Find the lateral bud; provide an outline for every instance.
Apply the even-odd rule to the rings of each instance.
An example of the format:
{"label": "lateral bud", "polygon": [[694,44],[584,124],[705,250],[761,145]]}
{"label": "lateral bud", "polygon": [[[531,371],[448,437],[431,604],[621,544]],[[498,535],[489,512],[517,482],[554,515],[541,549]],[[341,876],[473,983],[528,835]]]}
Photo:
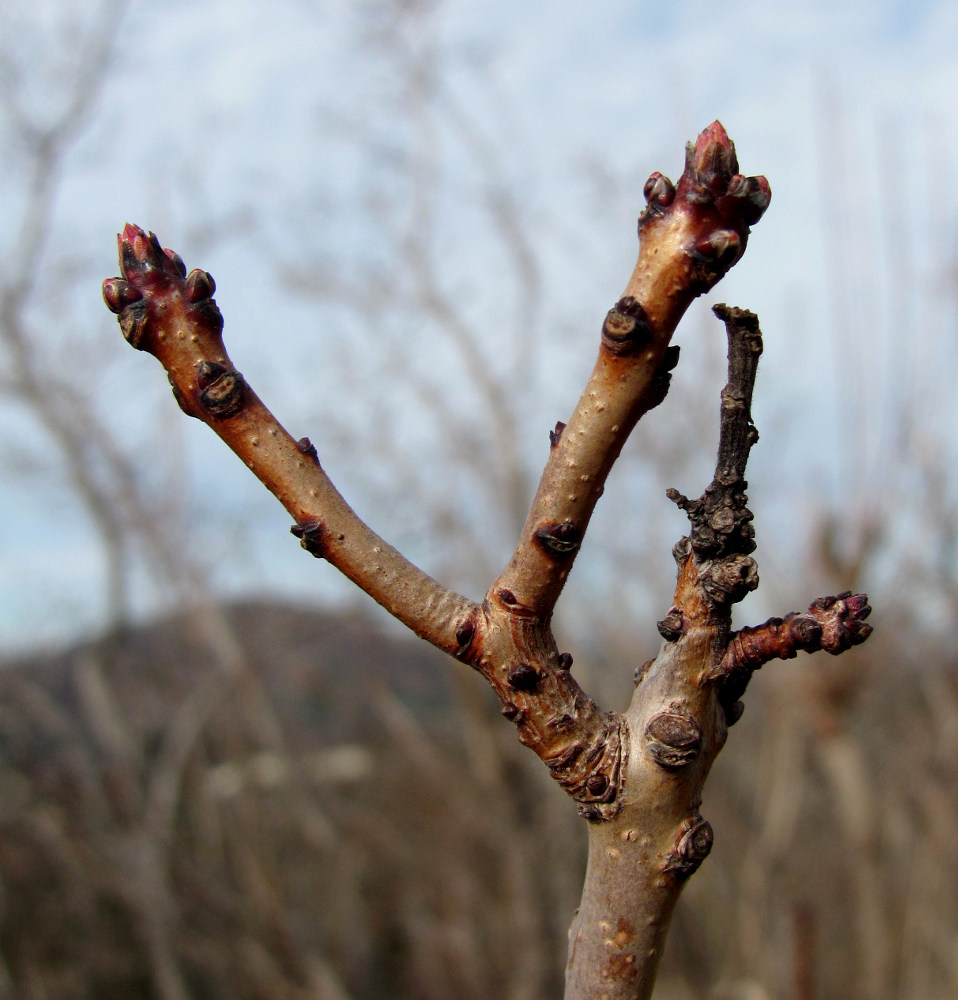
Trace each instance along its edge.
{"label": "lateral bud", "polygon": [[652,333],[647,314],[638,300],[631,296],[625,296],[608,312],[602,328],[602,343],[612,353],[620,356],[629,354],[651,341]]}
{"label": "lateral bud", "polygon": [[126,307],[142,299],[142,292],[123,278],[115,277],[105,280],[102,284],[102,294],[105,303],[113,314],[118,314]]}
{"label": "lateral bud", "polygon": [[711,262],[714,261],[715,265],[722,268],[730,267],[739,255],[741,248],[741,239],[735,231],[730,229],[719,229],[712,232],[696,241],[694,248],[695,254]]}
{"label": "lateral bud", "polygon": [[197,375],[198,398],[202,407],[216,419],[225,419],[236,415],[245,405],[246,387],[244,377],[236,370],[230,370],[215,362],[204,361],[198,366]]}
{"label": "lateral bud", "polygon": [[701,730],[695,718],[685,711],[678,709],[671,709],[657,714],[650,720],[645,729],[646,749],[650,758],[666,770],[677,770],[690,764],[697,758],[701,750],[702,740]]}
{"label": "lateral bud", "polygon": [[181,256],[175,251],[169,248],[163,248],[163,252],[173,264],[177,272],[181,278],[185,278],[187,273],[185,264]]}
{"label": "lateral bud", "polygon": [[675,849],[669,856],[664,871],[672,872],[681,879],[686,879],[694,873],[712,850],[714,835],[710,823],[695,812],[680,833]]}
{"label": "lateral bud", "polygon": [[470,618],[466,618],[465,620],[459,623],[456,629],[455,634],[457,644],[456,657],[462,657],[467,652],[475,636],[476,630],[474,621]]}
{"label": "lateral bud", "polygon": [[212,296],[216,288],[215,281],[209,273],[200,269],[193,269],[186,279],[185,294],[189,302],[196,303]]}
{"label": "lateral bud", "polygon": [[118,319],[122,334],[128,343],[137,350],[147,350],[146,340],[149,324],[149,311],[147,302],[141,299],[133,302],[120,312]]}
{"label": "lateral bud", "polygon": [[671,608],[663,620],[657,622],[657,628],[662,638],[669,642],[674,642],[678,640],[684,629],[684,616],[680,608]]}
{"label": "lateral bud", "polygon": [[581,542],[579,530],[569,521],[558,524],[542,526],[535,534],[535,539],[539,546],[552,555],[558,557],[566,557],[572,555],[579,549]]}
{"label": "lateral bud", "polygon": [[717,603],[739,603],[749,591],[755,590],[759,581],[756,561],[752,557],[741,554],[734,554],[716,561],[712,564],[702,582],[703,589]]}
{"label": "lateral bud", "polygon": [[656,216],[663,214],[664,209],[671,205],[676,195],[676,189],[671,180],[660,172],[656,171],[652,173],[644,185],[643,192],[647,205],[639,220],[639,226],[640,232],[644,222]]}

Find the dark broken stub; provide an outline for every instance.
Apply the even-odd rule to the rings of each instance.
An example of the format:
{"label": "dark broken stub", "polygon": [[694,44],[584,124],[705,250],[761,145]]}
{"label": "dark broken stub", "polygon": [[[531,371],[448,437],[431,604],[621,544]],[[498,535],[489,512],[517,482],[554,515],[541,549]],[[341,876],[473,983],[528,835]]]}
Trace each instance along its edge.
{"label": "dark broken stub", "polygon": [[290,529],[290,533],[300,539],[301,547],[317,558],[322,558],[324,554],[323,537],[323,525],[319,522],[313,521],[294,525]]}
{"label": "dark broken stub", "polygon": [[510,687],[514,690],[528,693],[532,693],[538,688],[541,678],[541,673],[536,667],[525,663],[520,663],[512,666],[509,670],[507,678]]}
{"label": "dark broken stub", "polygon": [[520,709],[514,704],[508,702],[503,705],[500,713],[507,719],[518,725],[523,721],[524,716]]}
{"label": "dark broken stub", "polygon": [[318,463],[318,453],[316,448],[308,437],[304,437],[297,440],[296,444],[299,451],[309,458]]}

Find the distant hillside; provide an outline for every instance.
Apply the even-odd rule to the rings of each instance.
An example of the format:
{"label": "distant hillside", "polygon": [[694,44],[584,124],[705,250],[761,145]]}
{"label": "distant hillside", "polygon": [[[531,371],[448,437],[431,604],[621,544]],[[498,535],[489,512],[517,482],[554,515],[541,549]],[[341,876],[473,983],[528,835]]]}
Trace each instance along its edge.
{"label": "distant hillside", "polygon": [[[571,805],[499,714],[498,704],[478,677],[410,636],[384,635],[366,620],[271,604],[250,603],[186,614],[0,669],[0,1000],[551,1000],[560,995],[567,931],[581,884],[585,833]],[[958,912],[958,669],[928,657],[914,663],[889,628],[852,654],[768,664],[747,692],[745,713],[717,764],[701,809],[715,829],[715,848],[678,907],[656,1000],[824,1000],[860,996],[864,969],[905,984],[900,995],[945,1000],[955,997]]]}
{"label": "distant hillside", "polygon": [[[0,680],[0,998],[192,1000],[487,997],[513,968],[525,967],[532,997],[552,993],[561,974],[564,927],[575,901],[552,886],[542,862],[550,855],[529,832],[551,789],[532,761],[515,764],[522,752],[484,685],[417,639],[384,635],[361,617],[337,616],[276,604],[246,603],[194,617],[180,615],[54,654],[6,664]],[[566,811],[553,848],[575,856],[572,811]],[[532,938],[521,947],[512,932],[519,918]]]}

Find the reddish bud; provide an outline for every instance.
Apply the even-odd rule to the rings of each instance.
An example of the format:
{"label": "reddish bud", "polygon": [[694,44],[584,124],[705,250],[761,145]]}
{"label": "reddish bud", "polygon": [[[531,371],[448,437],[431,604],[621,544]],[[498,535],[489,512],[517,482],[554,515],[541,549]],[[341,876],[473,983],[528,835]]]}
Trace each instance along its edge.
{"label": "reddish bud", "polygon": [[741,239],[735,231],[730,229],[719,229],[712,232],[696,241],[694,248],[695,252],[704,258],[713,258],[716,263],[724,265],[725,262],[738,256],[741,246]]}
{"label": "reddish bud", "polygon": [[185,295],[192,304],[210,298],[216,290],[215,282],[209,273],[200,269],[193,269],[186,280]]}
{"label": "reddish bud", "polygon": [[547,525],[537,530],[534,537],[537,543],[548,553],[554,556],[562,557],[572,555],[579,549],[581,542],[580,534],[578,528],[570,522],[563,522],[557,525]]}
{"label": "reddish bud", "polygon": [[738,164],[734,145],[720,122],[715,121],[700,133],[694,144],[690,143],[687,149],[686,165],[689,172],[695,175],[700,182],[710,185],[711,181],[721,178],[727,182],[733,176],[738,173]]}
{"label": "reddish bud", "polygon": [[118,237],[119,258],[123,277],[134,283],[151,285],[174,279],[181,279],[186,271],[180,257],[171,251],[164,251],[155,234],[146,232],[138,226],[128,223]]}
{"label": "reddish bud", "polygon": [[608,791],[609,785],[609,780],[605,774],[597,773],[590,776],[586,782],[586,788],[590,796],[595,797],[601,797]]}
{"label": "reddish bud", "polygon": [[127,306],[142,299],[142,293],[128,282],[121,278],[111,278],[104,281],[102,285],[102,294],[107,307],[114,313],[118,314]]}
{"label": "reddish bud", "polygon": [[744,198],[748,196],[750,192],[749,178],[741,174],[735,174],[730,180],[728,186],[727,193],[729,197],[738,198]]}
{"label": "reddish bud", "polygon": [[644,186],[643,193],[646,201],[651,205],[666,207],[672,203],[675,197],[676,190],[670,179],[659,172],[653,172]]}
{"label": "reddish bud", "polygon": [[771,194],[770,186],[765,176],[754,176],[748,178],[749,184],[748,203],[745,213],[746,222],[751,226],[760,219],[770,204]]}
{"label": "reddish bud", "polygon": [[185,277],[187,272],[185,264],[181,256],[174,251],[168,248],[163,248],[164,253],[172,262],[180,277]]}

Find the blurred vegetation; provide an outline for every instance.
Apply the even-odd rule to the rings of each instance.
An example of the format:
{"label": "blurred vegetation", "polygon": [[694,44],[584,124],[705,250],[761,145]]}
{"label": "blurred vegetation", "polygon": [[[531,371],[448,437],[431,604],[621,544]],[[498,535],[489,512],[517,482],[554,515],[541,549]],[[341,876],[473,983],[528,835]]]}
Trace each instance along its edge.
{"label": "blurred vegetation", "polygon": [[[246,604],[222,614],[223,628],[244,652],[225,670],[184,616],[133,629],[58,654],[7,665],[0,683],[0,997],[133,1000],[456,998],[548,998],[560,995],[566,931],[581,885],[585,838],[575,811],[501,720],[489,692],[417,640],[384,636],[363,617],[331,616],[280,605]],[[666,998],[954,997],[958,854],[952,833],[958,810],[958,663],[914,661],[881,629],[864,649],[831,661],[821,656],[765,669],[710,780],[703,809],[716,830],[716,849],[679,904],[657,995]]]}

